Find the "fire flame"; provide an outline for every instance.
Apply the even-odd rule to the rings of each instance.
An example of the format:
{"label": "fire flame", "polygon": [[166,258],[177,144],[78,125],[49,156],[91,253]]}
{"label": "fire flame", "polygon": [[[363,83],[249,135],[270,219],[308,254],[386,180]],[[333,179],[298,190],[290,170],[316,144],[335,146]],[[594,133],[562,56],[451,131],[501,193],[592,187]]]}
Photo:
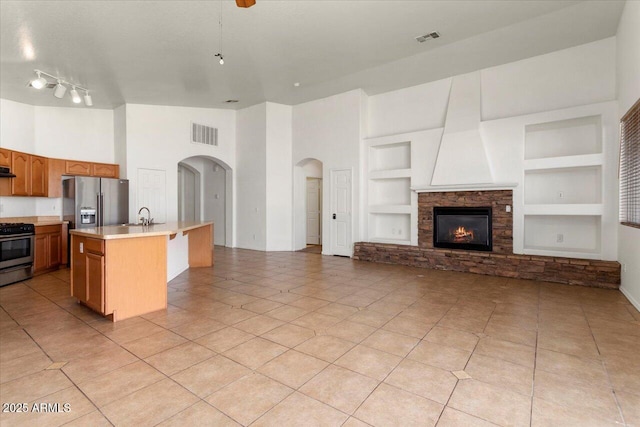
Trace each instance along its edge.
{"label": "fire flame", "polygon": [[454,241],[458,241],[458,242],[462,241],[466,242],[473,241],[474,239],[474,234],[473,230],[468,230],[463,227],[464,226],[459,226],[457,229],[453,230],[453,233]]}

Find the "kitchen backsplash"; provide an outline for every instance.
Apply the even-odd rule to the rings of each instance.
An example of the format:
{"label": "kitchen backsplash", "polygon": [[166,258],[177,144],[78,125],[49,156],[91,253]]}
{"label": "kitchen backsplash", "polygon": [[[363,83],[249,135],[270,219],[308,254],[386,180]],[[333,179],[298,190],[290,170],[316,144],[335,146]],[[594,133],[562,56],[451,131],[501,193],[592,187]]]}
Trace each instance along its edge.
{"label": "kitchen backsplash", "polygon": [[60,217],[62,209],[62,198],[27,197],[0,197],[0,218],[9,217],[36,216],[53,216]]}

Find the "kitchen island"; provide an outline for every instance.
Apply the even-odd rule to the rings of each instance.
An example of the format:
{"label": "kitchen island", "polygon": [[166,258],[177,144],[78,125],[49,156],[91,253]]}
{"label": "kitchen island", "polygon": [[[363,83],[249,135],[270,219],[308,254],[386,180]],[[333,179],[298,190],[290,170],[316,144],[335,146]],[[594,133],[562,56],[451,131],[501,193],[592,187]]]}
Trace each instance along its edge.
{"label": "kitchen island", "polygon": [[168,254],[168,247],[173,239],[185,237],[188,241],[184,247],[188,254],[188,267],[209,267],[213,265],[212,222],[172,222],[167,224],[111,226],[71,230],[71,295],[77,298],[79,302],[110,318],[113,322],[167,308]]}

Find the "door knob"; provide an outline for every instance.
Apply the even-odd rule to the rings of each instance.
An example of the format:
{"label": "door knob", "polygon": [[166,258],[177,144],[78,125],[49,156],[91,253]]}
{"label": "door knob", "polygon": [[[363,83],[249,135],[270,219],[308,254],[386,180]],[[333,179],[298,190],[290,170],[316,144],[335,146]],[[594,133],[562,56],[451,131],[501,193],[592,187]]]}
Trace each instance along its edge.
{"label": "door knob", "polygon": [[333,213],[332,217],[335,221],[336,217],[336,213]]}

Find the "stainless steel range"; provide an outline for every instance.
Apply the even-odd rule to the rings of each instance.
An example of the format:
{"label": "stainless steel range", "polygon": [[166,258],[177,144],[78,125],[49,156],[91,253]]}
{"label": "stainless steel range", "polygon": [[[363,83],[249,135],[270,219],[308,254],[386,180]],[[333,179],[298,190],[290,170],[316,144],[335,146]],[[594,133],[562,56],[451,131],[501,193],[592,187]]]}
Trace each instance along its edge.
{"label": "stainless steel range", "polygon": [[6,285],[30,278],[33,274],[35,228],[33,224],[17,223],[0,223],[0,286]]}

